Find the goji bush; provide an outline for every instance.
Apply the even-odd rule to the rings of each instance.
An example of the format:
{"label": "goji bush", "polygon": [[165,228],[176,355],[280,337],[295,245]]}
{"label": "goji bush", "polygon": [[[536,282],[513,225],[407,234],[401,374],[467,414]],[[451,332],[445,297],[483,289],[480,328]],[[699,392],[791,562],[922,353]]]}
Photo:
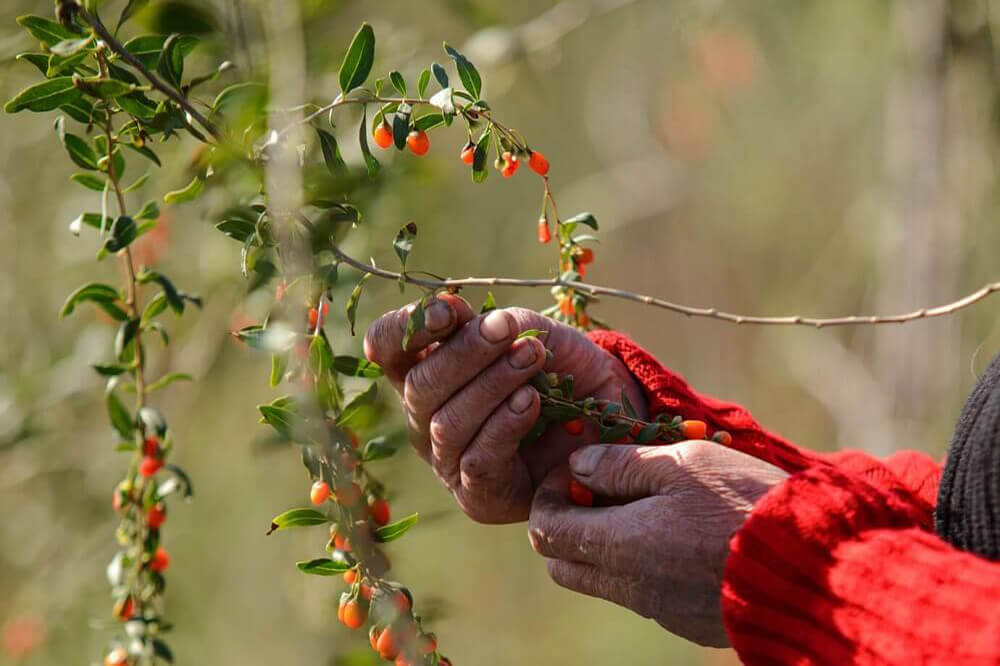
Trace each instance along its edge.
{"label": "goji bush", "polygon": [[[258,407],[260,418],[281,440],[296,443],[309,478],[301,489],[312,505],[284,510],[272,520],[268,533],[312,525],[330,530],[325,554],[296,563],[304,574],[339,577],[345,584],[337,616],[349,629],[367,629],[373,651],[397,664],[448,664],[408,588],[392,578],[383,544],[400,538],[419,521],[416,513],[395,519],[377,470],[397,450],[368,416],[378,400],[379,365],[333,347],[330,327],[354,328],[366,281],[376,277],[420,288],[420,298],[411,306],[403,346],[424,326],[424,308],[438,294],[476,286],[548,287],[556,302],[542,312],[554,320],[583,330],[608,326],[589,312],[596,295],[610,295],[695,315],[738,322],[822,325],[908,320],[952,312],[997,290],[995,285],[948,306],[890,317],[819,319],[750,317],[688,306],[583,282],[593,261],[598,220],[590,213],[561,217],[551,185],[549,159],[519,131],[504,124],[483,95],[482,75],[459,50],[443,45],[451,70],[434,61],[409,82],[398,70],[373,79],[376,39],[372,26],[363,24],[349,45],[339,71],[340,93],[328,104],[305,104],[290,125],[276,126],[273,119],[289,115],[270,108],[267,84],[250,80],[222,86],[229,62],[208,73],[192,74],[184,63],[199,41],[185,34],[119,36],[144,2],[127,2],[112,31],[91,2],[56,0],[55,17],[25,16],[17,20],[41,47],[17,57],[37,69],[43,79],[14,96],[5,111],[53,112],[57,136],[78,171],[71,180],[93,192],[100,211],[82,213],[70,224],[72,233],[94,239],[97,262],[114,256],[125,267],[123,284],[89,282],[67,297],[61,316],[91,303],[119,324],[108,362],[93,368],[102,377],[113,448],[130,456],[122,479],[112,492],[112,509],[119,514],[118,549],[106,570],[112,589],[112,615],[124,624],[122,634],[106,647],[105,665],[132,665],[174,661],[164,636],[171,627],[164,614],[165,573],[171,562],[163,535],[171,499],[192,496],[192,481],[170,458],[176,444],[167,419],[154,405],[156,391],[191,377],[174,372],[151,378],[148,371],[149,345],[170,342],[164,318],[202,305],[200,298],[177,287],[166,274],[140,264],[133,243],[156,229],[160,203],[130,204],[130,195],[151,176],[126,177],[131,159],[159,165],[158,144],[182,140],[200,143],[190,183],[162,195],[165,204],[181,205],[214,188],[225,195],[215,228],[241,245],[239,270],[251,290],[273,291],[273,304],[265,320],[232,332],[245,345],[270,355],[269,384],[283,394]],[[391,241],[401,268],[397,272],[353,257],[342,249],[344,240],[362,220],[362,211],[348,199],[361,171],[377,178],[381,165],[369,139],[381,150],[408,150],[416,159],[436,148],[435,130],[456,124],[463,128],[463,143],[445,149],[476,184],[488,179],[490,160],[504,178],[516,177],[523,161],[540,186],[542,202],[536,230],[538,243],[553,244],[557,277],[533,280],[506,278],[447,279],[406,268],[418,236],[417,223],[403,225]],[[541,372],[531,381],[542,400],[541,416],[521,446],[529,446],[551,426],[581,437],[587,420],[598,424],[601,441],[647,444],[706,438],[727,445],[732,436],[675,413],[643,420],[624,394],[616,402],[577,395],[572,376]],[[290,210],[270,197],[268,173],[291,154],[301,173],[303,204]],[[357,140],[363,165],[349,165],[341,154],[340,141]],[[601,500],[573,481],[566,491],[574,502],[587,506]],[[292,146],[291,137],[308,126],[313,140]],[[481,307],[484,313],[498,306],[491,292]],[[543,336],[542,330],[527,330],[520,336]]]}

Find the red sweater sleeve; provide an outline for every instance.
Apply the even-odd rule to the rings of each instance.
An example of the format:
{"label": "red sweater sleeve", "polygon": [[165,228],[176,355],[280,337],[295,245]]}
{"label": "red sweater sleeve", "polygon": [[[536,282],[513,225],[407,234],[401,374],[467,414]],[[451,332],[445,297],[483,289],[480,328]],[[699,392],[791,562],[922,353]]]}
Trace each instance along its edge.
{"label": "red sweater sleeve", "polygon": [[797,473],[759,500],[746,524],[734,535],[725,569],[722,593],[724,623],[734,647],[745,664],[888,664],[892,665],[929,664],[997,665],[1000,658],[1000,564],[956,550],[930,532],[931,526],[925,511],[905,497],[876,487],[856,476],[832,467],[820,467]]}
{"label": "red sweater sleeve", "polygon": [[792,474],[787,481],[772,489],[755,507],[748,522],[733,537],[723,580],[723,617],[729,637],[746,664],[892,664],[1000,664],[1000,565],[956,550],[933,534],[933,511],[941,469],[926,453],[902,451],[883,461],[857,450],[822,454],[802,449],[761,427],[743,407],[700,394],[627,337],[615,332],[591,332],[591,339],[624,362],[643,387],[652,415],[664,412],[700,419],[733,435],[732,447],[781,467]]}

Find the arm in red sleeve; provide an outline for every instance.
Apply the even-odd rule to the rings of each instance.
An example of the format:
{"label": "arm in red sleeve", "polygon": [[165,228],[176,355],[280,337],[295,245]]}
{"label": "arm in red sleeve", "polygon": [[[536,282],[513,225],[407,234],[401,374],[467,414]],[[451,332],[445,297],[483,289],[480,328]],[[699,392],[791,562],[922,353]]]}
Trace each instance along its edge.
{"label": "arm in red sleeve", "polygon": [[816,664],[966,664],[975,666],[1000,663],[1000,565],[957,550],[927,531],[931,528],[926,511],[908,496],[879,488],[856,476],[830,466],[799,472],[761,498],[745,525],[733,536],[722,588],[724,624],[739,657],[748,665],[781,663]]}
{"label": "arm in red sleeve", "polygon": [[621,360],[642,386],[652,415],[664,412],[704,421],[714,428],[728,431],[733,437],[733,448],[780,467],[791,474],[815,466],[834,465],[861,477],[875,486],[916,498],[929,520],[933,510],[941,470],[939,465],[925,453],[899,452],[883,462],[863,452],[850,450],[827,454],[813,452],[796,446],[787,440],[761,427],[743,406],[697,393],[684,378],[665,367],[654,357],[625,335],[610,331],[596,331],[588,334],[595,343]]}

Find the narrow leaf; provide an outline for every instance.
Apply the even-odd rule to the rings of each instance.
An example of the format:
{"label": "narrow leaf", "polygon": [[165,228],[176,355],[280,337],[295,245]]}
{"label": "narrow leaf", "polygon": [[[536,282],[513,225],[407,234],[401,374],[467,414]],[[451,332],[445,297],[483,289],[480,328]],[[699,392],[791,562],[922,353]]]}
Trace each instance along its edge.
{"label": "narrow leaf", "polygon": [[375,537],[377,541],[384,542],[394,541],[402,536],[419,521],[419,514],[415,513],[402,519],[379,528],[375,529]]}
{"label": "narrow leaf", "polygon": [[318,558],[313,560],[296,562],[296,565],[300,571],[307,574],[325,576],[331,576],[340,575],[352,568],[353,565],[346,562],[341,562],[326,558]]}
{"label": "narrow leaf", "polygon": [[346,165],[342,157],[335,137],[330,133],[320,128],[316,128],[325,162],[330,173],[336,176],[340,176],[346,173]]}
{"label": "narrow leaf", "polygon": [[339,82],[344,95],[363,84],[370,73],[374,61],[375,39],[374,32],[370,24],[364,23],[354,37],[340,68],[339,75]]}
{"label": "narrow leaf", "polygon": [[423,98],[430,80],[431,73],[430,70],[425,68],[421,73],[418,80],[418,96]]}
{"label": "narrow leaf", "polygon": [[374,379],[383,376],[383,372],[380,366],[373,362],[351,356],[339,355],[334,358],[333,367],[338,373],[348,376],[361,377]]}
{"label": "narrow leaf", "polygon": [[465,56],[446,43],[444,47],[449,56],[455,61],[459,74],[467,92],[475,99],[479,99],[482,85],[480,76],[478,72],[471,62],[466,59]]}
{"label": "narrow leaf", "polygon": [[275,517],[271,522],[270,528],[267,533],[268,534],[288,528],[319,525],[331,522],[330,518],[325,514],[317,510],[309,508],[295,508],[287,511]]}
{"label": "narrow leaf", "polygon": [[417,227],[415,223],[411,221],[397,232],[393,242],[394,249],[401,262],[403,269],[405,270],[406,263],[408,256],[412,249],[417,235]]}
{"label": "narrow leaf", "polygon": [[371,273],[365,273],[359,280],[353,290],[346,305],[346,313],[350,326],[352,336],[356,334],[355,329],[355,323],[358,305],[362,294],[364,283],[371,277]]}
{"label": "narrow leaf", "polygon": [[148,385],[145,389],[149,392],[155,391],[164,388],[177,381],[193,381],[193,378],[190,374],[177,372],[171,372],[161,377]]}
{"label": "narrow leaf", "polygon": [[164,202],[168,204],[178,204],[192,201],[197,198],[203,192],[205,185],[205,181],[199,177],[196,176],[187,186],[179,190],[171,191],[164,195]]}
{"label": "narrow leaf", "polygon": [[380,169],[380,164],[370,151],[366,123],[366,116],[367,108],[363,105],[361,122],[359,130],[359,142],[361,150],[366,166],[369,177],[375,177],[378,173]]}
{"label": "narrow leaf", "polygon": [[26,110],[37,112],[50,111],[81,97],[80,91],[74,87],[72,78],[68,76],[63,76],[38,83],[28,87],[19,93],[5,105],[4,110],[8,113],[14,113]]}

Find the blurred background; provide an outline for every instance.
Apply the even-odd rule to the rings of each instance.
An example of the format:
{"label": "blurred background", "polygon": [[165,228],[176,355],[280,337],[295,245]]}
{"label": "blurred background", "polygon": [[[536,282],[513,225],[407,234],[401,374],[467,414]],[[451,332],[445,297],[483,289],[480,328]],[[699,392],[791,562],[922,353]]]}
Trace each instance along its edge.
{"label": "blurred background", "polygon": [[[587,279],[687,303],[749,314],[837,315],[899,312],[944,303],[996,279],[998,137],[994,0],[762,0],[752,3],[721,0],[504,0],[300,1],[309,92],[316,102],[333,97],[342,53],[361,21],[373,23],[378,41],[376,73],[398,68],[411,80],[432,60],[445,63],[441,40],[459,45],[484,75],[485,95],[502,121],[521,130],[551,160],[553,184],[563,215],[589,209],[602,221],[602,244]],[[95,265],[93,238],[74,238],[66,228],[79,211],[95,209],[99,195],[75,186],[48,115],[19,114],[0,121],[0,508],[0,664],[86,664],[100,655],[112,631],[104,568],[114,549],[110,493],[128,459],[114,452],[101,401],[102,380],[87,365],[106,359],[115,328],[88,308],[66,321],[56,315],[65,296],[84,280],[119,278],[111,261]],[[176,459],[195,481],[195,502],[173,506],[165,537],[174,559],[166,597],[178,664],[361,664],[352,653],[367,642],[335,622],[339,581],[300,576],[292,562],[316,556],[324,534],[307,531],[263,537],[270,517],[305,500],[308,485],[297,454],[260,445],[255,406],[275,395],[267,388],[268,359],[234,343],[228,333],[267,305],[246,295],[238,270],[239,246],[211,228],[225,193],[212,192],[196,205],[167,208],[143,256],[207,303],[171,325],[176,343],[155,358],[156,367],[193,373],[198,380],[155,395],[175,431]],[[942,457],[966,392],[1000,346],[997,299],[950,317],[895,326],[830,329],[740,327],[607,300],[593,312],[631,335],[704,391],[746,404],[764,425],[807,447],[859,447],[880,455],[912,447]],[[523,525],[487,528],[464,518],[425,467],[409,452],[382,466],[397,517],[418,510],[428,518],[393,550],[394,571],[434,613],[441,646],[457,664],[735,664],[732,651],[699,649],[626,610],[558,589],[530,549]],[[523,175],[474,187],[457,156],[465,137],[457,126],[433,132],[429,157],[381,153],[383,174],[358,196],[366,218],[352,245],[357,255],[391,260],[391,236],[406,220],[417,220],[421,234],[408,266],[453,275],[550,276],[550,249],[533,242],[540,198],[536,179]],[[227,57],[238,66],[226,83],[260,73],[267,56],[261,19],[287,2],[197,1],[223,29],[191,56],[206,72]],[[13,21],[19,13],[49,13],[51,2],[7,0],[0,14],[0,92],[7,99],[37,76],[13,55],[38,46]],[[184,186],[194,145],[174,141],[140,199]],[[371,283],[358,315],[361,326],[403,301],[394,284]],[[545,291],[498,291],[500,304],[548,305]],[[132,30],[161,25],[170,17],[145,15]],[[343,142],[347,162],[360,169],[356,145]],[[342,339],[336,348],[360,350],[360,339]],[[399,426],[394,411],[379,428]]]}

